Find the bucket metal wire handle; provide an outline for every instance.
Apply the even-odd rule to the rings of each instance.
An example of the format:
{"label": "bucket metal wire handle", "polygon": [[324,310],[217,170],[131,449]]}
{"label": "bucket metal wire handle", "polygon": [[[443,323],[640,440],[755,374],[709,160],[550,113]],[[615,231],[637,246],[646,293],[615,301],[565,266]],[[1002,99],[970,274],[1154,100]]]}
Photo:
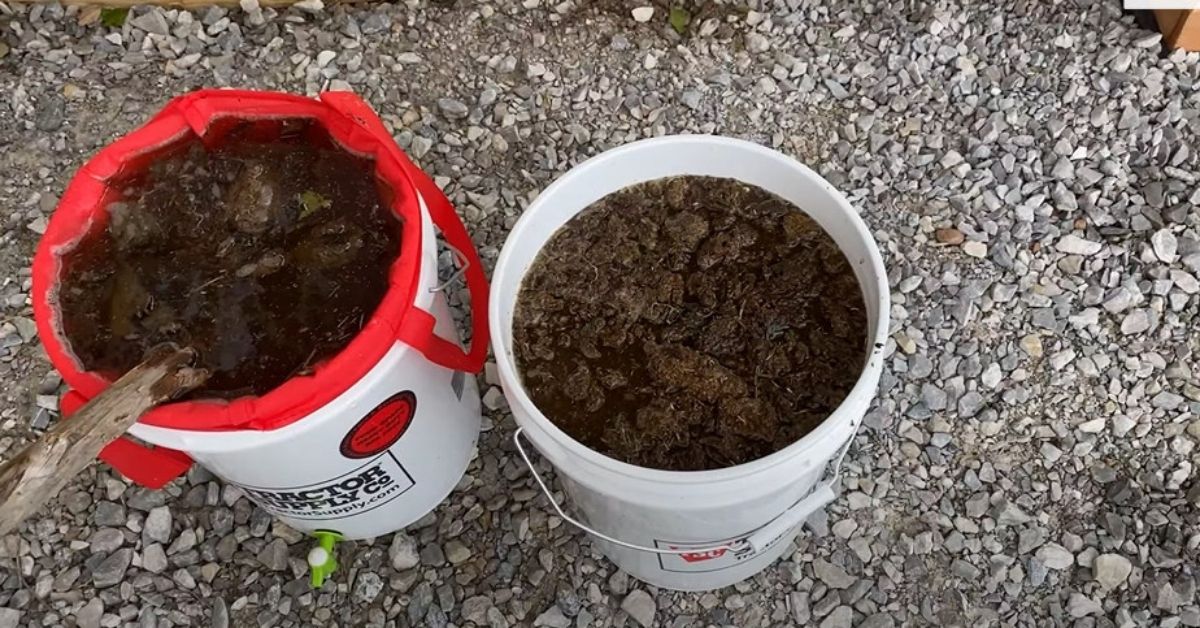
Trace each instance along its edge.
{"label": "bucket metal wire handle", "polygon": [[558,515],[565,521],[591,535],[613,544],[630,549],[657,554],[675,555],[730,551],[737,553],[747,551],[758,552],[770,545],[781,536],[802,522],[813,512],[825,506],[837,496],[834,489],[840,478],[841,465],[857,430],[853,430],[842,447],[826,479],[815,486],[809,493],[778,516],[742,540],[706,547],[682,549],[664,549],[639,545],[622,541],[602,533],[568,515],[554,498],[545,482],[536,469],[522,443],[521,438],[524,428],[518,427],[513,436],[514,444],[533,477]]}
{"label": "bucket metal wire handle", "polygon": [[451,285],[458,281],[466,272],[470,266],[470,260],[456,247],[444,241],[443,245],[451,252],[455,262],[456,270],[451,276],[437,286],[429,288],[429,293],[436,293],[445,290]]}

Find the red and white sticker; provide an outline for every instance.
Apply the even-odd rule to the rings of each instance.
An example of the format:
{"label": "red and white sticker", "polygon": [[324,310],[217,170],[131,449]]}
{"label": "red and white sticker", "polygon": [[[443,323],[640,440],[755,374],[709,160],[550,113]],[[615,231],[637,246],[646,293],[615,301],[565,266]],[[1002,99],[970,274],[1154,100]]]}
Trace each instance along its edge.
{"label": "red and white sticker", "polygon": [[[697,550],[676,554],[658,554],[660,566],[664,571],[682,573],[698,573],[718,571],[736,566],[758,555],[761,551],[754,551],[746,541],[750,533],[737,537],[706,542],[678,542],[655,540],[655,547],[660,549],[681,550]],[[781,536],[764,546],[762,550],[770,548],[782,538]],[[732,545],[739,545],[737,551],[726,546]]]}
{"label": "red and white sticker", "polygon": [[409,429],[416,410],[416,397],[412,391],[404,391],[391,396],[381,403],[356,424],[346,435],[341,442],[340,451],[343,456],[354,459],[370,458],[387,450]]}

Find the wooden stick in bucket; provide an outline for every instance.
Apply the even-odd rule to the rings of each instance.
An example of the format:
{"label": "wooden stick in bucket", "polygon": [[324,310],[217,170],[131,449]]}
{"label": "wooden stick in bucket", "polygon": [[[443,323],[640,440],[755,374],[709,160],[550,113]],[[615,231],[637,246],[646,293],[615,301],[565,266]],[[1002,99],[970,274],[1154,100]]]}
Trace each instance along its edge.
{"label": "wooden stick in bucket", "polygon": [[122,435],[147,411],[203,384],[210,376],[206,370],[188,367],[196,355],[193,350],[165,347],[154,351],[143,361],[90,401],[68,419],[60,421],[42,436],[0,467],[0,537],[15,530],[23,520],[38,510],[93,461],[104,446]]}

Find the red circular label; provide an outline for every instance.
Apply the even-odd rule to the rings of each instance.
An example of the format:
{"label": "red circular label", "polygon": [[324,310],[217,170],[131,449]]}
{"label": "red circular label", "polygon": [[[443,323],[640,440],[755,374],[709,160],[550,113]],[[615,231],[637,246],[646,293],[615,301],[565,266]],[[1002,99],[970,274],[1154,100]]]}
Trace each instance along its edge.
{"label": "red circular label", "polygon": [[415,395],[410,391],[403,391],[392,396],[379,405],[353,427],[342,440],[340,450],[343,456],[350,458],[367,458],[383,452],[393,445],[405,432],[409,426],[415,413],[416,403]]}

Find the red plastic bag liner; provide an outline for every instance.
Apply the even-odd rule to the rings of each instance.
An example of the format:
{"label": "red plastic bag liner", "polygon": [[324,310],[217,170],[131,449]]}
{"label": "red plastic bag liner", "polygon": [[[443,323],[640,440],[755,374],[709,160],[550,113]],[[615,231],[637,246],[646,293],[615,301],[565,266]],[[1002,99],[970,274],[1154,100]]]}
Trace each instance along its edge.
{"label": "red plastic bag liner", "polygon": [[[406,343],[434,363],[452,369],[476,373],[482,368],[487,352],[487,284],[477,252],[455,210],[430,178],[409,160],[368,105],[350,92],[328,92],[315,99],[280,93],[225,90],[200,90],[174,99],[148,123],[104,148],[78,171],[67,188],[39,244],[33,263],[33,304],[36,323],[48,355],[77,398],[63,406],[65,411],[98,394],[111,383],[98,373],[85,371],[65,340],[57,311],[56,292],[62,268],[61,258],[90,234],[107,228],[107,207],[119,191],[114,184],[128,173],[138,171],[180,141],[194,134],[207,144],[218,143],[236,122],[249,121],[269,135],[276,120],[302,118],[317,121],[345,150],[374,159],[377,178],[394,214],[403,222],[400,251],[389,272],[390,289],[361,331],[341,352],[316,366],[312,375],[295,377],[264,395],[230,400],[192,401],[167,404],[151,410],[139,420],[147,425],[184,430],[272,430],[300,420],[336,398],[371,370],[397,340]],[[465,279],[471,298],[473,340],[469,351],[434,333],[435,317],[413,304],[423,257],[419,194],[445,240],[465,256]],[[125,438],[107,447],[100,456],[139,483],[159,486],[183,471],[169,472],[183,463],[182,454],[163,448],[148,448]],[[139,469],[156,456],[167,466],[148,474]]]}

